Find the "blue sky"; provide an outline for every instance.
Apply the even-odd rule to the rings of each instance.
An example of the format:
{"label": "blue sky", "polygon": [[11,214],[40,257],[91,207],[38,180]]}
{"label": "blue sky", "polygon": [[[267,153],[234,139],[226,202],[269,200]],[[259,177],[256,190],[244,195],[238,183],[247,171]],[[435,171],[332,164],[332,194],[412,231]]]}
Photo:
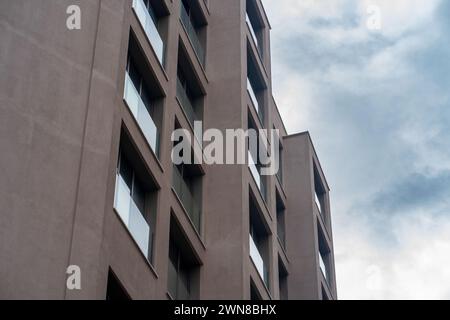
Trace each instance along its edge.
{"label": "blue sky", "polygon": [[[339,299],[450,299],[450,174],[450,1],[444,0],[263,0],[272,26],[271,40],[274,95],[290,133],[306,130],[310,131],[332,190],[332,207]],[[367,28],[367,21],[371,17],[367,10],[370,5],[377,5],[381,14],[381,29],[374,31]]]}

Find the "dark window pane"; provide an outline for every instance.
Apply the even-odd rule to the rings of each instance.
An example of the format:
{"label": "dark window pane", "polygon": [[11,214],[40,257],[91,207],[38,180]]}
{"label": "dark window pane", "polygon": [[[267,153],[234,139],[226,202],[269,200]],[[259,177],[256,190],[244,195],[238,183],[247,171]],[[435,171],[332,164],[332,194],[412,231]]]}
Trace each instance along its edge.
{"label": "dark window pane", "polygon": [[176,299],[177,295],[177,273],[176,266],[172,260],[170,258],[169,262],[168,279],[168,290],[171,296],[175,299]]}
{"label": "dark window pane", "polygon": [[141,213],[144,213],[145,211],[145,193],[143,189],[137,179],[136,178],[134,184],[133,188],[133,192],[132,197]]}
{"label": "dark window pane", "polygon": [[178,284],[178,288],[179,290],[177,299],[182,300],[188,300],[190,296],[190,278],[189,271],[187,268],[180,264],[180,269],[178,275],[178,280],[179,278]]}
{"label": "dark window pane", "polygon": [[140,86],[141,78],[140,74],[134,63],[130,59],[128,70],[128,72],[132,81],[134,85],[138,91],[140,90]]}
{"label": "dark window pane", "polygon": [[147,90],[145,85],[143,85],[141,93],[141,97],[150,115],[153,116],[151,99],[150,95]]}
{"label": "dark window pane", "polygon": [[178,275],[177,277],[178,263],[178,251],[176,247],[174,246],[172,242],[170,243],[169,252],[169,260],[168,281],[168,288],[169,292],[174,299],[176,299],[177,295],[177,281]]}
{"label": "dark window pane", "polygon": [[121,156],[120,163],[120,175],[123,179],[129,188],[132,189],[132,183],[133,171],[127,160],[124,156]]}
{"label": "dark window pane", "polygon": [[109,272],[108,277],[106,300],[117,301],[123,301],[130,300],[130,298],[128,294],[120,283],[118,279],[116,277],[112,272]]}

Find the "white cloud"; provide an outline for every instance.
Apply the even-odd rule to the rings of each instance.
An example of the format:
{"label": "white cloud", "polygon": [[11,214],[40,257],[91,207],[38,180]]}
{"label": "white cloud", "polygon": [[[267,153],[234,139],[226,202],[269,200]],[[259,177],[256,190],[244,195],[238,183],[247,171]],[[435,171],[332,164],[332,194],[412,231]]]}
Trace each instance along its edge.
{"label": "white cloud", "polygon": [[371,228],[366,223],[358,219],[347,217],[345,223],[339,224],[339,236],[336,240],[335,248],[336,252],[338,294],[340,299],[450,299],[450,270],[447,266],[450,262],[450,218],[427,218],[426,214],[418,213],[406,219],[398,219],[393,225],[393,232],[396,237],[396,243],[389,246],[381,245],[365,231]]}
{"label": "white cloud", "polygon": [[[279,88],[278,95],[280,97],[277,101],[278,104],[283,106],[283,114],[288,114],[290,117],[284,117],[284,121],[287,128],[295,127],[299,131],[304,131],[308,129],[308,125],[314,120],[314,114],[313,112],[315,104],[317,100],[317,94],[314,83],[297,74],[293,74],[289,77],[289,81],[283,82]],[[288,72],[287,70],[283,72]]]}
{"label": "white cloud", "polygon": [[[274,28],[279,28],[283,35],[295,33],[313,33],[331,42],[347,42],[357,40],[362,41],[368,39],[372,34],[367,27],[367,22],[371,15],[367,10],[371,6],[375,5],[380,9],[382,24],[378,34],[384,37],[393,39],[413,31],[423,31],[429,28],[430,24],[433,20],[434,14],[442,0],[322,0],[263,0],[271,22]],[[347,25],[337,24],[324,28],[317,28],[309,24],[317,19],[334,22],[338,21],[345,22],[350,17],[357,17],[355,23],[351,28]]]}

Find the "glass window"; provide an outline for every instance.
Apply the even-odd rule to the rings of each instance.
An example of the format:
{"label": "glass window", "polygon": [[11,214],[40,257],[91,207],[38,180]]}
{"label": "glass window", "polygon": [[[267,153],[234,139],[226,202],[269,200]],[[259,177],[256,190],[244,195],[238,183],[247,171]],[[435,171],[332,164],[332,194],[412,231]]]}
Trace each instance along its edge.
{"label": "glass window", "polygon": [[149,261],[152,256],[152,240],[153,234],[148,220],[148,211],[146,207],[146,203],[147,191],[140,182],[126,157],[120,151],[119,163],[119,167],[116,179],[116,186],[115,193],[114,208],[132,236],[139,248]]}
{"label": "glass window", "polygon": [[132,197],[136,204],[136,205],[141,212],[145,212],[145,192],[138,181],[136,177],[133,185],[133,192]]}
{"label": "glass window", "polygon": [[141,84],[141,77],[139,72],[135,65],[130,58],[128,64],[127,69],[128,73],[136,89],[140,92]]}
{"label": "glass window", "polygon": [[168,284],[168,289],[171,296],[176,300],[190,300],[190,269],[182,257],[180,250],[171,242],[169,252],[169,261]]}
{"label": "glass window", "polygon": [[155,11],[150,0],[144,0],[144,3],[153,21],[156,26],[158,25],[158,21],[157,17],[155,13]]}
{"label": "glass window", "polygon": [[119,171],[120,175],[125,182],[131,191],[132,188],[133,176],[133,171],[126,158],[121,155],[119,163],[120,168]]}

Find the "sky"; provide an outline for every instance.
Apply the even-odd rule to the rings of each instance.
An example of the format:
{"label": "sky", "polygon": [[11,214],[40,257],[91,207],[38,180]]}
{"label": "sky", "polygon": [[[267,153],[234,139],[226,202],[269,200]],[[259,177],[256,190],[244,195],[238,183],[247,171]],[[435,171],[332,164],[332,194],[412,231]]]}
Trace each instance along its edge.
{"label": "sky", "polygon": [[[275,98],[289,133],[309,130],[331,188],[331,199],[338,293],[339,299],[450,299],[450,0],[263,0],[272,28],[271,34],[273,89]],[[373,23],[379,14],[380,24]]]}

